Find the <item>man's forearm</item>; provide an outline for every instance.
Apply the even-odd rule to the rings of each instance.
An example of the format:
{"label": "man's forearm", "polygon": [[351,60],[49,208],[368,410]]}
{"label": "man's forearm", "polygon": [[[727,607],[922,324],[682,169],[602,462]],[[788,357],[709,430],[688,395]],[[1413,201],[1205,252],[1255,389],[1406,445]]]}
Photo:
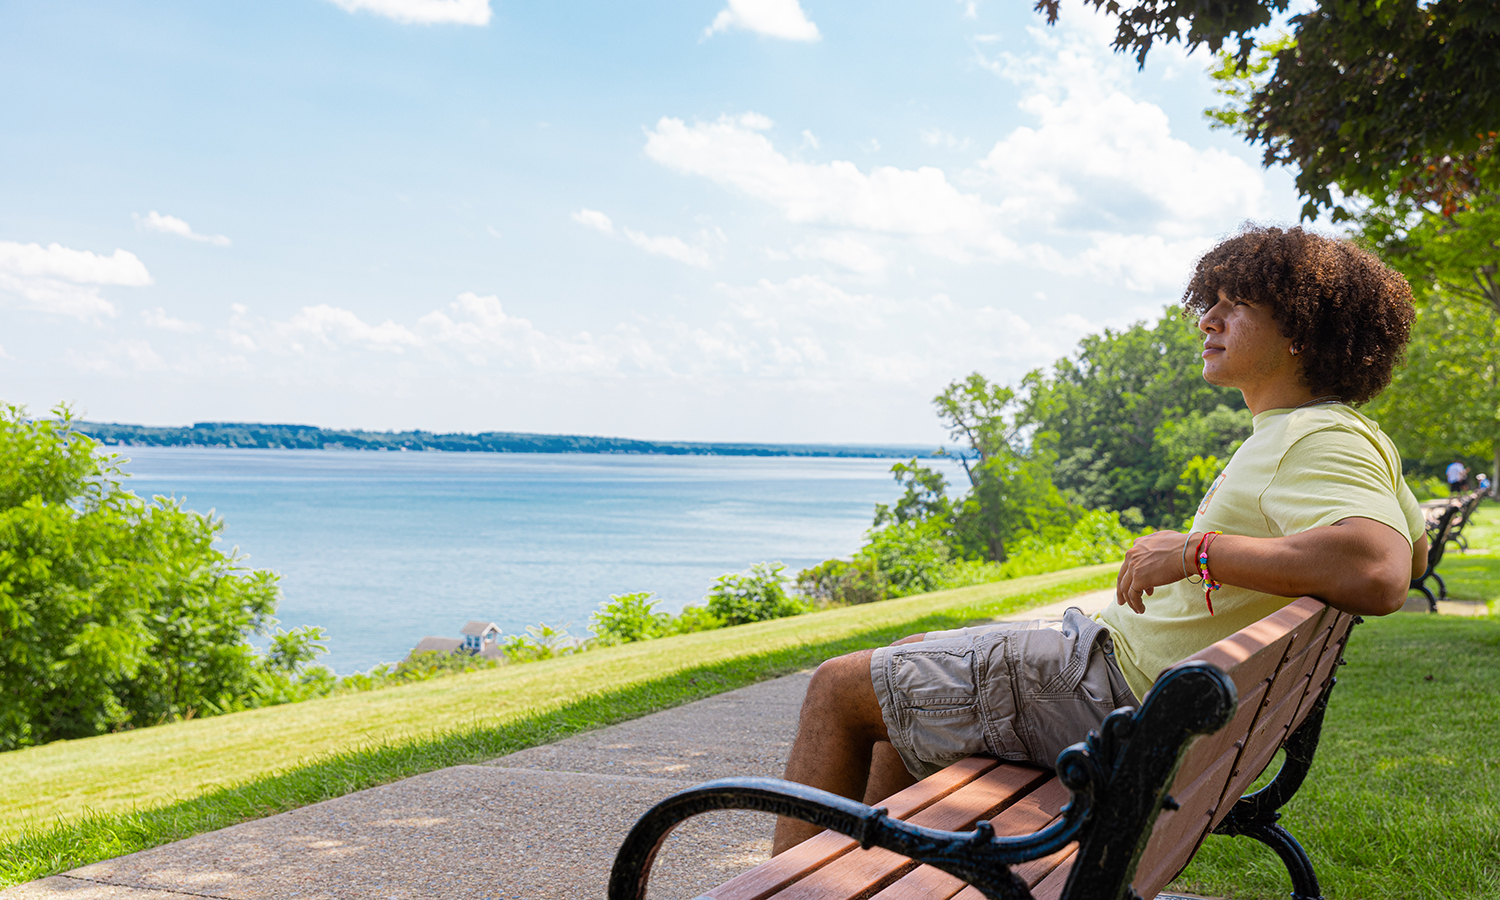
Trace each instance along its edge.
{"label": "man's forearm", "polygon": [[1281,538],[1256,538],[1225,534],[1217,536],[1210,546],[1209,565],[1213,578],[1225,584],[1281,596],[1313,595],[1341,610],[1357,614],[1384,615],[1402,607],[1410,584],[1411,548],[1403,536],[1388,526],[1366,518],[1349,518],[1332,525]]}

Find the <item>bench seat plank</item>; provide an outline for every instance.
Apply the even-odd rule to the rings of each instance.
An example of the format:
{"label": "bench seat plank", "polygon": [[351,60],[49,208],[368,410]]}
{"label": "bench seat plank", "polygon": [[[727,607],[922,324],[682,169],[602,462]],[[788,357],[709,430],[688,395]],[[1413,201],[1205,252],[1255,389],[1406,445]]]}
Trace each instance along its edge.
{"label": "bench seat plank", "polygon": [[[772,859],[733,878],[701,896],[698,900],[763,900],[806,874],[857,848],[855,840],[835,832],[825,831],[801,843]],[[882,803],[892,817],[904,819],[942,799],[1000,765],[997,759],[974,756],[960,761],[888,798]]]}
{"label": "bench seat plank", "polygon": [[[1051,773],[1033,766],[1001,765],[905,819],[915,825],[944,830],[965,830],[979,820],[992,817],[1019,801],[1041,784],[1056,777]],[[777,896],[779,900],[816,900],[868,896],[915,868],[916,864],[904,856],[879,848],[852,850],[784,888]]]}
{"label": "bench seat plank", "polygon": [[1336,648],[1337,652],[1325,652],[1315,671],[1309,693],[1304,699],[1292,723],[1292,731],[1300,727],[1311,712],[1321,694],[1328,686],[1333,676],[1334,670],[1343,656],[1354,620],[1352,616],[1338,616],[1332,624],[1327,642],[1327,647]]}
{"label": "bench seat plank", "polygon": [[[1026,834],[1042,829],[1056,819],[1071,797],[1070,793],[1056,778],[1051,778],[993,818],[992,823],[998,834]],[[966,888],[966,883],[952,875],[928,866],[918,867],[875,895],[871,900],[946,900]],[[1063,855],[1072,851],[1066,850],[1050,856],[1015,867],[1015,874],[1030,887],[1051,871]],[[972,828],[977,820],[958,827],[964,830]]]}

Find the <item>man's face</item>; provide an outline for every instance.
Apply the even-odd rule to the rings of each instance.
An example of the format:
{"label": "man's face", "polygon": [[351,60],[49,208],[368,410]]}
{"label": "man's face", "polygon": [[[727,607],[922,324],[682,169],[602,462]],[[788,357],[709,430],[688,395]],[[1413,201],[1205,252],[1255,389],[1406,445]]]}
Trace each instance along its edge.
{"label": "man's face", "polygon": [[1198,326],[1204,337],[1202,356],[1204,363],[1203,378],[1214,385],[1254,390],[1289,379],[1291,384],[1300,384],[1300,372],[1295,355],[1290,352],[1291,340],[1280,333],[1269,308],[1230,297],[1221,289],[1218,302],[1200,317]]}

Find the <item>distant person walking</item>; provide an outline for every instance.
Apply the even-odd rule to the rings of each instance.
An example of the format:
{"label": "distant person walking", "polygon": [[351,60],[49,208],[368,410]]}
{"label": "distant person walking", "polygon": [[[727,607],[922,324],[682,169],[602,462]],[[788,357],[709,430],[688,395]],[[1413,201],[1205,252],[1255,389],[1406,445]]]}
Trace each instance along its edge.
{"label": "distant person walking", "polygon": [[1446,468],[1446,477],[1450,490],[1450,495],[1458,495],[1466,489],[1468,480],[1469,470],[1460,460],[1455,460]]}

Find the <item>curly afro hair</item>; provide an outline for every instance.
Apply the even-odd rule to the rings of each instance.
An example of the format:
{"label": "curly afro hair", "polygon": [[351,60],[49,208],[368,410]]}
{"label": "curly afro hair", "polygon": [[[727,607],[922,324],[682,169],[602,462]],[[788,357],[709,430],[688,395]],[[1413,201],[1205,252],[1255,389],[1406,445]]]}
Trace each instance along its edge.
{"label": "curly afro hair", "polygon": [[1262,227],[1247,224],[1239,234],[1222,242],[1200,258],[1183,297],[1184,314],[1200,316],[1219,301],[1219,293],[1269,308],[1280,332],[1302,350],[1302,382],[1316,393],[1334,395],[1346,403],[1360,404],[1373,398],[1390,383],[1394,367],[1401,361],[1415,315],[1410,287],[1403,277],[1369,253],[1348,242],[1293,228]]}

